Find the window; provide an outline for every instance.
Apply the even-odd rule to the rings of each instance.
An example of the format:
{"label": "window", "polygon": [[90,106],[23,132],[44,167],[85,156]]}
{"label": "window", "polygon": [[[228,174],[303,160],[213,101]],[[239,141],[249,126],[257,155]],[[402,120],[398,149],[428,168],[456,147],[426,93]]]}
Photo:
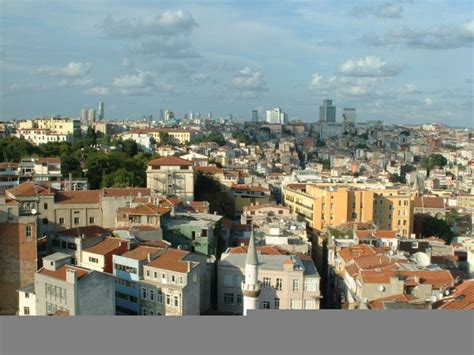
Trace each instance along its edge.
{"label": "window", "polygon": [[311,300],[304,300],[304,309],[309,309],[313,310],[316,309],[316,303],[314,299],[309,299]]}
{"label": "window", "polygon": [[232,275],[228,274],[226,274],[225,273],[223,282],[225,287],[232,287],[233,285],[233,279]]}
{"label": "window", "polygon": [[147,289],[143,287],[142,290],[142,299],[145,299],[146,301],[147,297]]}
{"label": "window", "polygon": [[158,290],[157,297],[158,304],[159,302],[160,304],[163,303],[163,295],[160,290],[159,292]]}
{"label": "window", "polygon": [[43,225],[47,225],[48,223],[48,218],[44,218],[43,217],[42,222]]}
{"label": "window", "polygon": [[162,273],[162,283],[166,283],[167,279],[166,274],[164,273]]}
{"label": "window", "polygon": [[59,223],[60,225],[64,225],[65,223],[65,219],[61,217],[60,219],[59,217]]}
{"label": "window", "polygon": [[241,305],[242,303],[242,295],[238,294],[237,296],[236,294],[236,303],[237,305]]}
{"label": "window", "polygon": [[224,304],[229,305],[234,303],[234,294],[232,293],[225,293],[224,296]]}
{"label": "window", "polygon": [[270,309],[270,302],[266,301],[264,301],[262,302],[263,306],[263,309]]}
{"label": "window", "polygon": [[149,312],[150,316],[153,316],[154,314],[154,313],[151,309]]}
{"label": "window", "polygon": [[154,278],[157,279],[158,278],[158,274],[155,270],[154,274]]}
{"label": "window", "polygon": [[136,274],[137,273],[137,269],[136,268],[123,265],[119,264],[115,264],[115,268],[116,270],[125,272],[130,273]]}
{"label": "window", "polygon": [[95,218],[93,217],[89,217],[89,224],[94,224],[95,222]]}
{"label": "window", "polygon": [[179,283],[182,284],[184,283],[184,280],[182,276],[180,276],[179,279]]}
{"label": "window", "polygon": [[313,278],[309,278],[311,279],[305,279],[304,282],[304,291],[309,291],[313,292],[317,291],[317,283],[318,285],[317,279]]}
{"label": "window", "polygon": [[179,307],[179,300],[178,296],[174,296],[174,307]]}
{"label": "window", "polygon": [[24,307],[24,315],[29,315],[30,314],[30,310],[29,307]]}
{"label": "window", "polygon": [[46,211],[48,208],[48,204],[46,203],[44,203],[43,207]]}
{"label": "window", "polygon": [[67,249],[74,250],[76,250],[76,244],[71,242],[68,242],[67,245]]}
{"label": "window", "polygon": [[154,301],[154,292],[153,290],[149,290],[149,299],[150,301]]}
{"label": "window", "polygon": [[293,279],[293,291],[299,291],[299,280],[297,279]]}
{"label": "window", "polygon": [[26,237],[31,237],[32,235],[32,230],[31,226],[27,225],[25,228],[25,233]]}
{"label": "window", "polygon": [[98,263],[98,258],[90,257],[89,258],[89,262],[96,263]]}
{"label": "window", "polygon": [[146,316],[147,314],[147,309],[146,308],[142,308],[142,315]]}
{"label": "window", "polygon": [[133,288],[135,288],[135,286],[133,282],[125,280],[120,279],[116,279],[117,284],[128,287]]}
{"label": "window", "polygon": [[146,276],[149,277],[150,277],[150,270],[146,270]]}
{"label": "window", "polygon": [[276,280],[276,284],[275,286],[276,290],[282,290],[282,280],[281,278],[277,278]]}
{"label": "window", "polygon": [[29,298],[29,293],[25,293],[25,298]]}
{"label": "window", "polygon": [[291,302],[291,309],[301,309],[302,303],[301,305],[301,300],[296,300],[292,299]]}
{"label": "window", "polygon": [[171,296],[168,294],[166,294],[166,304],[169,305],[171,304]]}
{"label": "window", "polygon": [[176,282],[176,277],[177,276],[173,275],[171,277],[171,282],[174,283]]}
{"label": "window", "polygon": [[79,217],[74,217],[74,224],[79,224],[80,220]]}
{"label": "window", "polygon": [[279,298],[275,298],[274,301],[274,307],[275,309],[279,309],[280,307],[280,300]]}
{"label": "window", "polygon": [[271,279],[267,277],[264,277],[263,280],[263,287],[266,288],[270,288],[271,286]]}

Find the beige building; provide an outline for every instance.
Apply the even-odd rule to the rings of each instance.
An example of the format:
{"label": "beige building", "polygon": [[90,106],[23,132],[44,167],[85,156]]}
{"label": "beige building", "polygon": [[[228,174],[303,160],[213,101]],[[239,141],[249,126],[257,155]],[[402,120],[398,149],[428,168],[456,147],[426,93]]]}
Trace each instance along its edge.
{"label": "beige building", "polygon": [[142,135],[144,134],[154,138],[156,143],[160,143],[161,139],[161,135],[165,133],[169,135],[175,141],[180,144],[185,144],[190,142],[195,136],[197,132],[191,129],[171,128],[149,128],[147,129],[137,129],[129,131],[123,134],[132,139],[138,135]]}
{"label": "beige building", "polygon": [[169,316],[196,315],[200,315],[200,282],[199,263],[185,259],[190,253],[185,251],[174,249],[165,249],[158,257],[143,266],[143,280],[140,281],[140,306],[142,315],[165,315]]}
{"label": "beige building", "polygon": [[187,202],[193,201],[194,197],[194,176],[193,163],[190,161],[176,157],[170,156],[169,157],[159,158],[148,162],[148,167],[146,172],[147,176],[147,187],[157,194],[169,196],[175,196]]}
{"label": "beige building", "polygon": [[307,222],[309,227],[320,231],[327,226],[337,226],[348,222],[375,223],[378,228],[386,230],[396,230],[400,235],[409,237],[411,233],[413,220],[411,192],[405,190],[393,189],[359,188],[347,185],[309,184],[288,184],[283,188],[284,200],[285,205],[289,206],[291,212],[298,215]]}
{"label": "beige building", "polygon": [[[282,254],[277,248],[268,247],[257,247],[258,263],[258,280],[262,285],[257,307],[259,309],[301,309],[312,310],[319,309],[320,293],[319,285],[320,277],[311,258],[305,256],[289,255]],[[222,255],[218,265],[218,302],[217,306],[219,311],[234,314],[243,314],[243,296],[241,286],[244,279],[247,254],[247,247],[238,247],[230,248]]]}

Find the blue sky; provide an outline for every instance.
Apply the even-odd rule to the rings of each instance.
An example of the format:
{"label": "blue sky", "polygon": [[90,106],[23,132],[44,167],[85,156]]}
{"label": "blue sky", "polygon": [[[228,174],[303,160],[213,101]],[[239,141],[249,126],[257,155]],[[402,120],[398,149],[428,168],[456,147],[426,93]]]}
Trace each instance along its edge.
{"label": "blue sky", "polygon": [[56,114],[77,117],[82,107],[96,107],[101,99],[105,102],[107,118],[139,118],[148,113],[158,117],[160,109],[171,109],[180,116],[189,111],[248,118],[252,109],[258,108],[262,117],[265,109],[279,106],[291,116],[308,122],[317,121],[318,104],[327,97],[334,100],[339,118],[343,107],[356,107],[359,120],[379,119],[394,123],[442,122],[453,125],[474,127],[473,108],[474,4],[470,1],[301,1],[172,1],[52,0],[44,1],[1,0],[0,62],[1,120]]}

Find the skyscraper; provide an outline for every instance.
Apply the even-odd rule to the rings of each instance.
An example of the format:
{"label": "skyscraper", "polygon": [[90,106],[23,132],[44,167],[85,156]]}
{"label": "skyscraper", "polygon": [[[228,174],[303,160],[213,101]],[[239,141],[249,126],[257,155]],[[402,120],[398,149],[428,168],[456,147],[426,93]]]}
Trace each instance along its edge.
{"label": "skyscraper", "polygon": [[356,109],[354,108],[345,108],[344,107],[342,116],[343,118],[343,122],[346,123],[355,123],[356,119]]}
{"label": "skyscraper", "polygon": [[80,118],[81,122],[86,122],[87,120],[87,110],[86,108],[82,108],[80,114]]}
{"label": "skyscraper", "polygon": [[98,119],[99,121],[104,119],[104,113],[105,115],[104,108],[104,102],[101,101],[99,104],[98,111]]}
{"label": "skyscraper", "polygon": [[271,110],[267,110],[266,113],[266,121],[271,124],[284,124],[288,123],[288,116],[287,114],[283,112],[281,108],[274,108]]}
{"label": "skyscraper", "polygon": [[91,108],[87,111],[87,122],[95,122],[96,118],[96,113],[95,109]]}
{"label": "skyscraper", "polygon": [[252,120],[250,121],[254,122],[258,122],[258,110],[254,109],[253,111],[252,109]]}
{"label": "skyscraper", "polygon": [[319,121],[322,122],[336,122],[336,107],[332,104],[332,100],[326,99],[324,100],[323,101],[323,105],[320,105],[319,110]]}

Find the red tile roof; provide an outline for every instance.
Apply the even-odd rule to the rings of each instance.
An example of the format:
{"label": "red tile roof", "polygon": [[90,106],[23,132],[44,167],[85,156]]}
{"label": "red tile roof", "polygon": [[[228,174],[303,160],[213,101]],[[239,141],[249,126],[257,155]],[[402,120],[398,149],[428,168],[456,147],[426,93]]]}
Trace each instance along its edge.
{"label": "red tile roof", "polygon": [[224,173],[223,169],[213,166],[196,166],[194,169],[195,171],[203,173],[214,174],[222,174]]}
{"label": "red tile roof", "polygon": [[188,272],[188,261],[184,261],[181,259],[190,253],[185,251],[170,248],[165,251],[157,258],[148,263],[147,266],[162,269],[184,273]]}
{"label": "red tile roof", "polygon": [[102,227],[95,225],[91,225],[93,226],[84,226],[73,228],[68,229],[61,231],[56,232],[56,234],[69,236],[74,237],[78,237],[84,235],[87,239],[89,236],[89,238],[101,236],[106,235],[111,235],[111,232],[109,230]]}
{"label": "red tile roof", "polygon": [[150,196],[151,194],[151,189],[145,188],[105,188],[102,190],[104,196],[137,196],[141,194],[143,196]]}
{"label": "red tile roof", "polygon": [[162,250],[161,248],[145,246],[139,246],[134,249],[122,254],[123,257],[129,258],[137,260],[146,260],[148,256],[148,254],[155,254]]}
{"label": "red tile roof", "polygon": [[162,215],[167,213],[170,212],[170,209],[163,207],[158,206],[151,204],[143,204],[145,205],[141,205],[131,208],[118,208],[117,212],[124,213],[126,213],[134,215]]}
{"label": "red tile roof", "polygon": [[357,237],[361,239],[364,238],[370,237],[379,238],[396,238],[397,234],[397,231],[387,230],[378,230],[374,232],[370,230],[357,230],[356,233]]}
{"label": "red tile roof", "polygon": [[101,190],[82,190],[80,191],[60,191],[55,194],[55,202],[61,204],[96,204],[100,203],[101,199]]}
{"label": "red tile roof", "polygon": [[460,285],[456,288],[454,294],[448,299],[444,300],[442,305],[438,309],[455,310],[474,310],[474,280],[467,280]]}
{"label": "red tile roof", "polygon": [[432,197],[423,196],[419,197],[415,197],[414,202],[414,207],[417,208],[423,208],[421,207],[428,208],[435,208],[444,209],[445,207],[444,199],[441,197]]}
{"label": "red tile roof", "polygon": [[66,271],[69,269],[75,270],[77,274],[77,278],[80,279],[83,277],[88,275],[88,274],[93,271],[75,266],[69,265],[64,265],[58,269],[54,271],[45,269],[46,268],[41,268],[38,272],[40,273],[39,274],[66,281]]}
{"label": "red tile roof", "polygon": [[148,164],[150,166],[192,166],[194,162],[187,160],[177,157],[171,156],[167,156],[149,161]]}
{"label": "red tile roof", "polygon": [[39,195],[44,196],[53,194],[49,192],[49,190],[41,186],[35,184],[29,181],[27,181],[14,188],[6,190],[7,192],[11,194],[15,197],[33,197]]}
{"label": "red tile roof", "polygon": [[407,302],[407,304],[409,300],[405,294],[399,294],[397,295],[390,296],[383,298],[381,298],[373,300],[368,303],[368,308],[374,310],[379,310],[384,309],[384,306],[385,302],[392,302],[396,301],[401,302]]}
{"label": "red tile roof", "polygon": [[58,157],[49,157],[45,158],[41,158],[36,161],[39,163],[58,164],[61,163],[61,159]]}
{"label": "red tile roof", "polygon": [[100,242],[88,248],[83,250],[84,251],[90,253],[101,255],[105,255],[110,253],[128,243],[127,241],[116,238],[112,238],[108,237],[109,238],[106,238]]}

